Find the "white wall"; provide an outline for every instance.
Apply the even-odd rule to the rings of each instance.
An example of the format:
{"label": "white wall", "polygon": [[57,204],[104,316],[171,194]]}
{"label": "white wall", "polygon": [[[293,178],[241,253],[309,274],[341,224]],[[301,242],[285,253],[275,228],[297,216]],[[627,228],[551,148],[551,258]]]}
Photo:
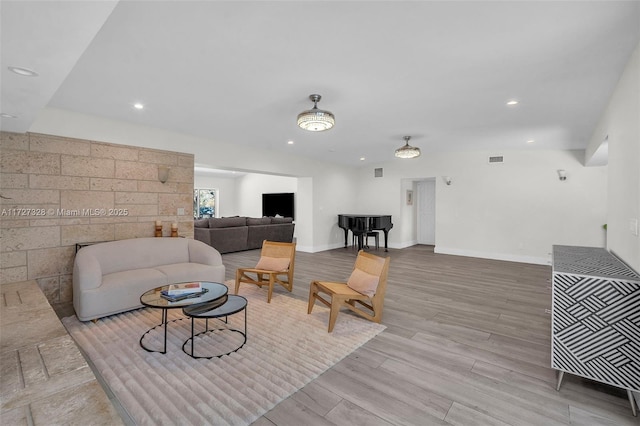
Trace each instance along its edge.
{"label": "white wall", "polygon": [[355,202],[355,195],[359,190],[359,183],[354,172],[348,167],[341,170],[335,170],[330,173],[328,172],[314,178],[313,183],[313,208],[311,215],[318,229],[318,233],[313,240],[318,243],[311,251],[316,252],[344,246],[344,232],[337,226],[338,214],[349,214],[361,211],[360,207]]}
{"label": "white wall", "polygon": [[607,108],[601,118],[590,142],[590,148],[596,147],[608,135],[609,168],[607,230],[607,247],[638,272],[640,272],[640,237],[631,231],[631,221],[640,221],[640,43],[636,48],[618,83]]}
{"label": "white wall", "polygon": [[[415,206],[405,206],[405,190],[413,187],[413,180],[436,177],[436,251],[446,253],[547,264],[552,244],[603,246],[605,240],[602,225],[612,219],[607,217],[607,167],[584,167],[582,163],[583,153],[571,151],[539,151],[430,153],[424,147],[423,156],[412,160],[391,159],[388,163],[352,169],[298,157],[253,150],[240,157],[233,145],[64,111],[47,109],[43,113],[30,131],[110,142],[169,149],[179,145],[182,151],[195,153],[195,162],[213,167],[285,175],[298,178],[296,191],[297,195],[296,235],[299,250],[312,252],[340,247],[344,244],[344,235],[337,225],[337,214],[342,213],[391,214],[395,225],[390,234],[389,246],[399,248],[415,243],[415,220],[411,215]],[[227,214],[260,214],[251,202],[236,199],[235,211]],[[505,155],[505,164],[488,166],[486,157],[498,154]],[[556,169],[565,169],[568,173],[568,180],[560,183]],[[384,178],[373,178],[374,167],[384,167]],[[444,175],[451,176],[453,183],[447,187],[440,177]]]}
{"label": "white wall", "polygon": [[[277,153],[267,150],[245,150],[240,157],[235,146],[227,143],[99,117],[52,108],[46,108],[41,112],[29,131],[39,133],[151,148],[173,150],[179,147],[181,152],[191,153],[195,154],[195,163],[216,168],[294,177],[305,179],[304,189],[313,191],[313,194],[300,193],[296,202],[296,209],[307,213],[296,215],[296,235],[299,251],[317,251],[341,246],[343,240],[337,231],[337,213],[353,211],[356,173],[350,169],[312,159]],[[253,212],[254,206],[240,205],[246,202],[236,198],[236,211],[228,212],[223,208],[220,212],[224,215],[240,214],[238,209],[248,208]]]}
{"label": "white wall", "polygon": [[[297,193],[298,179],[293,177],[269,175],[254,173],[243,174],[234,178],[230,178],[207,175],[206,172],[194,172],[194,188],[214,188],[219,190],[219,217],[238,215],[252,217],[262,217],[262,193],[277,193],[288,192]],[[296,203],[298,198],[296,193]]]}
{"label": "white wall", "polygon": [[237,201],[238,199],[236,214],[244,216],[255,217],[262,217],[262,193],[296,193],[294,199],[297,204],[297,179],[285,176],[278,176],[259,174],[247,174],[242,177],[237,179],[236,183]]}
{"label": "white wall", "polygon": [[[390,234],[390,247],[404,247],[413,243],[413,209],[405,203],[405,189],[411,189],[411,181],[436,176],[436,252],[543,264],[549,262],[552,244],[604,246],[605,236],[602,226],[606,221],[606,203],[607,167],[584,167],[581,162],[584,154],[580,151],[501,151],[506,160],[503,164],[488,165],[488,157],[496,152],[471,152],[425,153],[417,159],[392,161],[383,165],[384,178],[373,178],[367,170],[361,172],[358,203],[362,210],[394,215],[394,227]],[[562,182],[558,178],[557,169],[566,169],[569,178]],[[446,175],[452,178],[451,186],[445,185],[441,177]],[[380,194],[386,194],[385,201],[380,202]]]}
{"label": "white wall", "polygon": [[[417,244],[417,205],[416,201],[417,189],[414,179],[401,179],[400,182],[400,215],[391,217],[395,227],[390,232],[390,239],[392,242],[391,233],[395,234],[400,233],[400,243],[399,247],[407,247]],[[413,204],[407,204],[407,191],[413,191]]]}
{"label": "white wall", "polygon": [[[313,200],[313,178],[298,178],[298,188],[296,204],[296,217],[304,221],[315,223],[313,212],[314,211]],[[296,247],[298,251],[313,252],[320,250],[315,250],[314,246],[306,245],[309,241],[313,241],[313,237],[310,234],[312,230],[309,226],[301,229],[297,225],[295,232],[297,246]]]}

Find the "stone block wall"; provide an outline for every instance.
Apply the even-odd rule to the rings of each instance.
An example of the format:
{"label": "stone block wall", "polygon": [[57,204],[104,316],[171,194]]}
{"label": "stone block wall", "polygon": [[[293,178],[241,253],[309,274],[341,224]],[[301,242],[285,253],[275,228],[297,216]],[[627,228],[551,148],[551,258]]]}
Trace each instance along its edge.
{"label": "stone block wall", "polygon": [[[154,236],[156,219],[163,222],[163,236],[169,236],[172,223],[177,222],[180,236],[193,238],[193,181],[194,159],[193,154],[157,150],[31,133],[19,134],[0,132],[0,248],[0,284],[30,280],[36,280],[51,304],[72,301],[71,275],[77,243],[95,242]],[[168,179],[164,184],[158,180],[159,165],[169,167]],[[179,207],[184,209],[184,215],[177,215]]]}

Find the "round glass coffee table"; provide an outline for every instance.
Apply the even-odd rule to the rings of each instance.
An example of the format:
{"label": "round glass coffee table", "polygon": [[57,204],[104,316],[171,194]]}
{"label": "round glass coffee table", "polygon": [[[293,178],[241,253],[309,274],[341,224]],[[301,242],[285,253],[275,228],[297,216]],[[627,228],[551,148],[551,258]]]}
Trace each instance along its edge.
{"label": "round glass coffee table", "polygon": [[[224,303],[217,304],[205,303],[194,305],[183,308],[183,313],[187,316],[191,318],[191,337],[184,342],[182,349],[185,353],[193,358],[203,358],[210,359],[214,357],[221,357],[237,351],[244,346],[247,340],[247,301],[244,297],[235,295],[229,295]],[[225,344],[220,340],[209,343],[208,346],[215,346],[218,350],[218,354],[208,355],[196,355],[195,350],[194,343],[197,337],[212,333],[221,335],[224,332],[238,333],[233,335],[226,334]],[[238,313],[244,311],[244,330],[231,327],[228,320],[228,316]],[[206,323],[204,331],[195,334],[194,323],[197,318],[205,319]],[[209,327],[209,319],[217,319],[220,326],[212,328]],[[190,345],[190,352],[186,349]],[[219,348],[225,348],[221,352]],[[233,339],[228,338],[235,335]]]}
{"label": "round glass coffee table", "polygon": [[[228,289],[226,285],[220,283],[206,282],[201,282],[201,287],[208,290],[202,296],[188,298],[173,302],[162,297],[162,291],[168,290],[169,285],[155,288],[146,292],[140,297],[140,301],[143,305],[148,307],[162,310],[162,319],[161,323],[153,327],[145,332],[140,339],[140,346],[148,352],[158,352],[166,354],[167,340],[167,326],[168,322],[175,322],[185,318],[180,318],[170,321],[167,320],[167,313],[169,309],[185,308],[194,305],[210,306],[210,310],[227,302]],[[164,327],[164,344],[162,350],[158,350],[152,349],[146,346],[143,341],[148,334],[159,327]]]}

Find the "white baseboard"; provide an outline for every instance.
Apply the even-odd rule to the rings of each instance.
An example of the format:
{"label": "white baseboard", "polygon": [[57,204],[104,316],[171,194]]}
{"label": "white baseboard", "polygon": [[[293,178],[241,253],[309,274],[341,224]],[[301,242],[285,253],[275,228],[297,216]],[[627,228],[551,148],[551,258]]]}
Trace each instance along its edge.
{"label": "white baseboard", "polygon": [[[439,246],[434,246],[434,253],[480,258],[515,262],[544,265],[551,265],[550,259],[546,258],[531,256],[523,256],[500,253],[491,253],[452,248],[443,248]],[[301,252],[314,253],[341,248],[344,248],[344,243],[340,242],[321,246],[303,246],[297,245],[296,250]],[[389,244],[389,248],[396,249],[402,249],[413,246],[418,244],[417,241],[408,241],[410,242],[394,243]],[[381,241],[381,248],[383,248],[383,241]],[[350,244],[348,247],[353,248]]]}
{"label": "white baseboard", "polygon": [[532,256],[523,256],[500,253],[490,253],[459,249],[435,246],[434,251],[435,253],[480,258],[515,262],[524,263],[544,265],[550,265],[551,263],[550,259]]}
{"label": "white baseboard", "polygon": [[344,247],[344,243],[332,243],[334,244],[330,244],[321,246],[306,246],[296,245],[296,251],[311,253],[313,253],[325,251]]}
{"label": "white baseboard", "polygon": [[[398,249],[402,249],[413,246],[418,244],[418,242],[414,240],[414,241],[405,242],[397,243],[392,243],[388,244],[389,248]],[[381,246],[383,242],[384,241],[381,241]]]}

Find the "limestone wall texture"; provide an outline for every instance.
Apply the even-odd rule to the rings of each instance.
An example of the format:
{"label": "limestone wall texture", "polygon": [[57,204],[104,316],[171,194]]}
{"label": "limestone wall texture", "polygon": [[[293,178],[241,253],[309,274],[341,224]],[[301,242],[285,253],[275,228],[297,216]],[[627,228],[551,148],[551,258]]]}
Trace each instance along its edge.
{"label": "limestone wall texture", "polygon": [[[97,242],[154,236],[156,220],[162,220],[164,236],[169,237],[172,223],[177,222],[179,236],[193,238],[193,181],[194,159],[193,154],[157,150],[31,133],[21,134],[0,132],[0,248],[0,284],[36,280],[51,304],[72,301],[71,275],[77,243]],[[159,168],[169,167],[168,179],[164,184],[158,179]],[[178,208],[184,209],[184,215],[178,215]]]}

